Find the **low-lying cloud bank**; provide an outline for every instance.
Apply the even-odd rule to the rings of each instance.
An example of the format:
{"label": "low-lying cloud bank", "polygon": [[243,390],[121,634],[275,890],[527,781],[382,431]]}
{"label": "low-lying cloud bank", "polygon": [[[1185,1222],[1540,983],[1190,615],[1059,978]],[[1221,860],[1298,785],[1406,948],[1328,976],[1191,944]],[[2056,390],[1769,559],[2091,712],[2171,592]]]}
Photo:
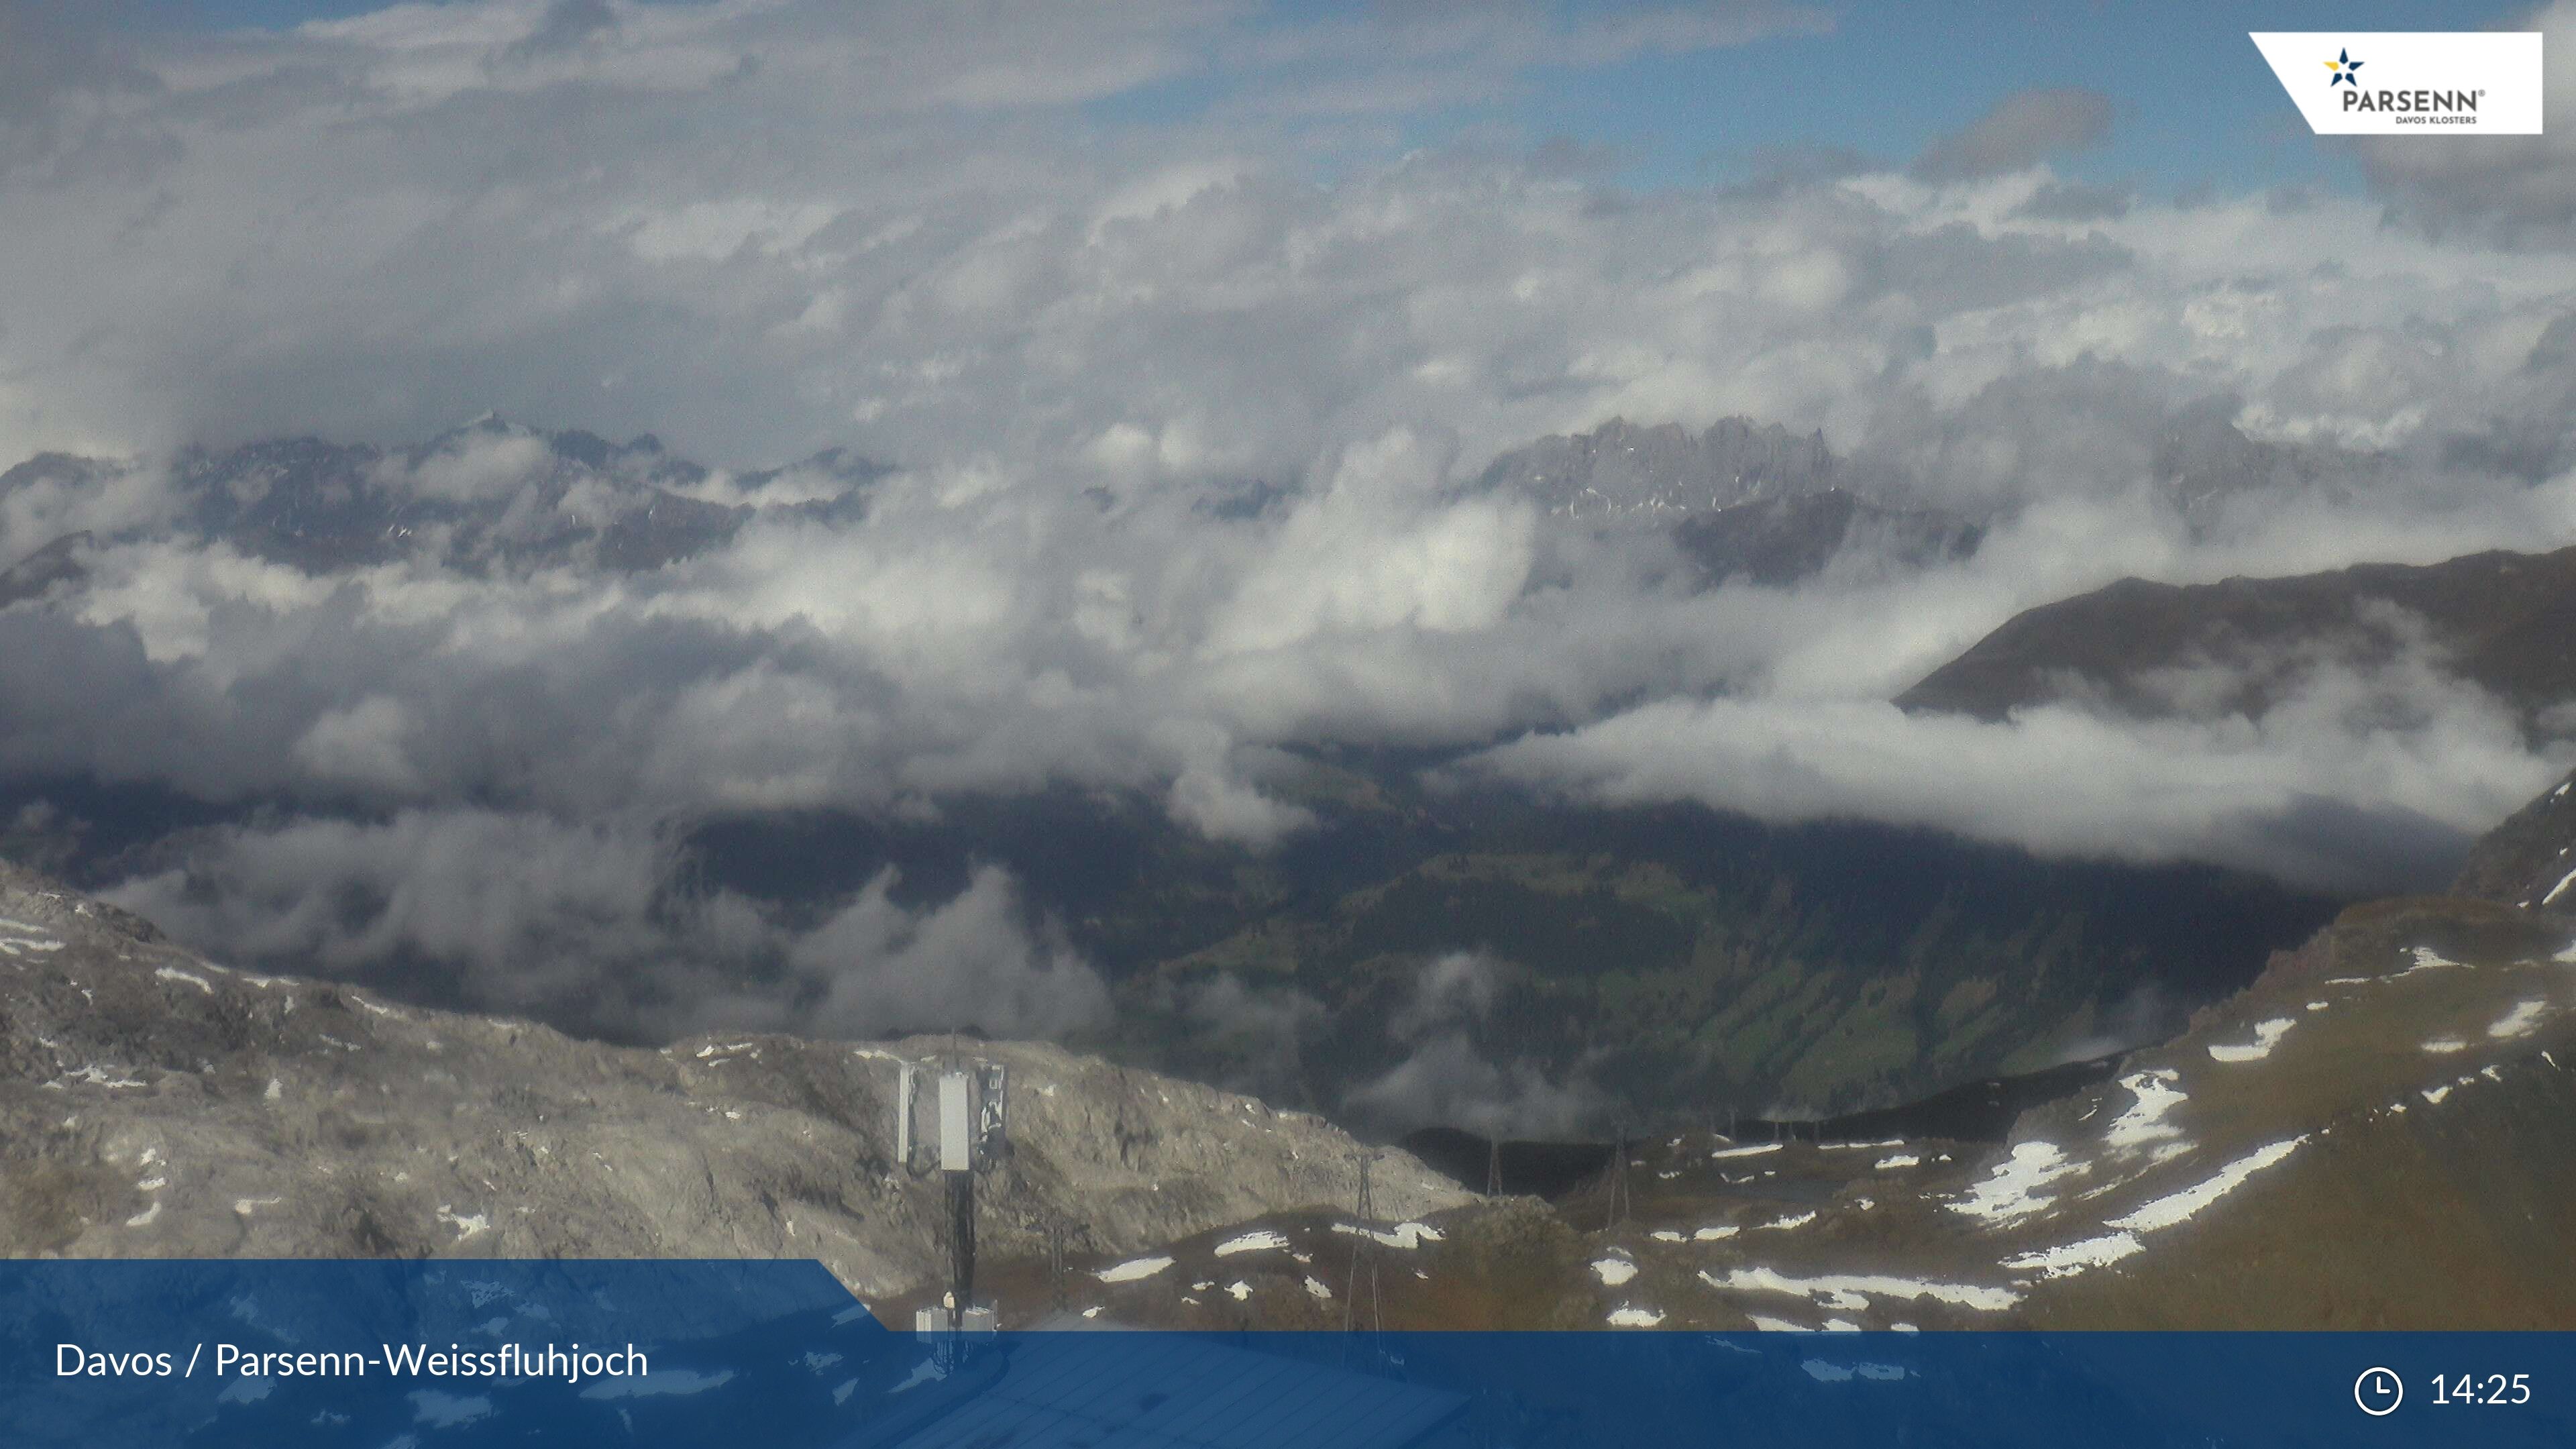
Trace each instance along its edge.
{"label": "low-lying cloud bank", "polygon": [[[2548,782],[2556,767],[2531,755],[2514,715],[2472,689],[2438,679],[2322,676],[2259,720],[2145,723],[2109,720],[2068,704],[2032,708],[2001,724],[1958,717],[1910,717],[1882,701],[1657,701],[1567,733],[1529,736],[1476,757],[1461,773],[1512,780],[1582,802],[1625,805],[1685,798],[1779,823],[1841,817],[1926,826],[2048,854],[2153,862],[2198,859],[2274,875],[2305,887],[2353,893],[2437,884],[2426,877]],[[2405,716],[2401,725],[2378,723],[2388,711]]]}
{"label": "low-lying cloud bank", "polygon": [[1000,1038],[1063,1038],[1101,1027],[1111,1015],[1106,985],[1049,923],[1026,909],[1006,872],[980,868],[954,897],[907,907],[894,898],[898,877],[885,871],[825,921],[798,930],[769,907],[729,891],[692,888],[667,831],[612,825],[567,825],[527,814],[409,810],[377,823],[319,820],[211,828],[172,841],[179,865],[128,881],[111,896],[180,937],[245,964],[288,963],[438,1001],[530,1013],[580,1030],[644,1041],[705,1029],[786,1030],[826,1037],[865,1038],[961,1028]]}
{"label": "low-lying cloud bank", "polygon": [[[672,839],[711,813],[819,808],[909,818],[956,796],[1067,787],[1137,794],[1205,838],[1270,850],[1318,818],[1278,787],[1297,747],[1387,746],[1581,802],[1692,800],[1781,820],[1845,814],[1935,826],[2052,853],[2217,861],[2337,889],[2408,878],[2564,764],[2423,654],[2363,675],[2325,670],[2266,717],[2144,724],[2059,705],[1996,726],[1902,715],[1883,702],[2020,610],[2134,574],[2183,582],[2576,543],[2576,287],[2570,287],[2566,145],[2365,147],[2375,194],[2161,197],[2053,171],[2118,120],[2087,91],[2017,95],[1917,158],[1844,158],[1737,186],[1629,192],[1534,137],[1399,150],[1403,117],[1543,68],[1814,31],[1823,16],[1764,4],[1574,19],[1532,7],[1241,28],[1203,7],[1001,8],[975,28],[900,8],[788,3],[575,7],[479,0],[187,45],[55,23],[27,29],[0,108],[0,459],[56,448],[122,461],[21,468],[0,491],[0,568],[65,539],[84,580],[0,610],[0,783],[135,783],[266,816],[179,839],[123,895],[190,938],[248,958],[392,972],[641,1034],[707,1020],[1060,1033],[1100,1022],[1100,982],[989,872],[942,905],[872,884],[824,926],[783,926],[751,899],[675,889]],[[1505,449],[1619,418],[1700,427],[1737,414],[1823,436],[1854,487],[1987,525],[1973,558],[1696,591],[1661,534],[1592,534],[1479,477]],[[187,445],[306,433],[423,445],[332,486],[483,523],[425,523],[364,557],[280,559],[194,526]],[[661,436],[717,466],[668,486],[732,519],[705,547],[619,563],[596,538],[635,459],[579,464],[524,428],[444,429],[490,406],[546,425]],[[1224,80],[1229,102],[1147,127],[1102,104],[1189,75]],[[754,470],[846,444],[884,468]],[[237,514],[284,474],[252,468],[222,485]],[[1431,1035],[1420,1070],[1448,1080],[1476,1065]],[[2542,12],[2560,84],[2576,8]]]}

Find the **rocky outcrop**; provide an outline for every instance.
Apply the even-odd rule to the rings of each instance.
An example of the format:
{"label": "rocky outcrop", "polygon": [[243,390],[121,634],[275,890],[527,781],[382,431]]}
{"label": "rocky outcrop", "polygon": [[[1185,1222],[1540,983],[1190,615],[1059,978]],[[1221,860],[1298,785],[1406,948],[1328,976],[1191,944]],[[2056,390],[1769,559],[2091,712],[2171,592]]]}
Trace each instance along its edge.
{"label": "rocky outcrop", "polygon": [[334,1256],[813,1257],[863,1297],[895,1293],[937,1271],[940,1186],[896,1166],[891,1141],[896,1063],[959,1044],[1010,1069],[1014,1152],[985,1182],[979,1238],[993,1256],[1042,1253],[1052,1231],[1077,1255],[1125,1253],[1266,1212],[1349,1202],[1363,1160],[1384,1211],[1420,1215],[1470,1199],[1402,1152],[1362,1145],[1318,1118],[1043,1046],[921,1040],[852,1045],[773,1036],[692,1038],[658,1050],[587,1043],[523,1021],[410,1008],[354,987],[233,972],[163,941],[141,920],[16,868],[0,864],[0,1252],[22,1256]]}

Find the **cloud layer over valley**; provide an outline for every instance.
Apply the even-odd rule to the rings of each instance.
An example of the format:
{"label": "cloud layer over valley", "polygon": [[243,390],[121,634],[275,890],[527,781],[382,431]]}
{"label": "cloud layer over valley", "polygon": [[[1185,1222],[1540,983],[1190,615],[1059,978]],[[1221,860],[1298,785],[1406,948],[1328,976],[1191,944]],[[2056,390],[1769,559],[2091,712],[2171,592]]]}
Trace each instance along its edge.
{"label": "cloud layer over valley", "polygon": [[[1418,118],[1545,71],[1820,33],[1827,16],[1760,2],[1624,13],[1432,6],[1313,21],[1197,4],[991,6],[960,28],[939,7],[473,1],[205,40],[2,16],[47,80],[0,103],[0,465],[54,452],[0,480],[0,568],[63,540],[82,577],[0,602],[0,783],[60,815],[65,781],[172,792],[210,812],[113,857],[124,899],[208,950],[367,974],[642,1036],[719,1023],[849,1033],[957,1025],[1009,1036],[1102,1029],[1109,987],[1006,870],[987,862],[936,892],[890,868],[808,914],[689,879],[683,832],[711,817],[821,811],[922,822],[969,801],[1071,789],[1139,798],[1187,833],[1259,856],[1317,827],[1300,772],[1319,751],[1418,761],[1442,787],[1504,783],[1576,805],[1693,801],[1778,821],[1863,817],[2068,855],[2215,862],[2335,891],[2404,883],[2517,805],[2570,760],[2422,648],[2390,662],[2316,661],[2270,712],[2140,721],[2070,701],[1994,723],[1903,714],[1886,701],[2023,609],[2134,575],[2183,583],[2576,544],[2576,292],[2561,140],[2504,177],[2439,145],[2360,153],[2374,190],[2185,195],[2079,182],[2056,168],[2121,122],[2092,92],[2030,90],[1922,151],[1709,186],[1636,188],[1551,137],[1484,126],[1418,145]],[[1842,487],[1983,529],[1965,556],[1893,560],[1860,545],[1792,584],[1698,584],[1668,531],[1574,524],[1488,466],[1541,436],[1742,417],[1824,440]],[[1428,1017],[1409,1040],[1425,1077],[1511,1076]],[[241,461],[235,445],[307,434],[366,449]],[[325,550],[319,521],[372,510],[364,547]],[[2555,57],[2576,54],[2576,6],[2544,14]],[[281,511],[266,489],[318,477],[329,493]]]}

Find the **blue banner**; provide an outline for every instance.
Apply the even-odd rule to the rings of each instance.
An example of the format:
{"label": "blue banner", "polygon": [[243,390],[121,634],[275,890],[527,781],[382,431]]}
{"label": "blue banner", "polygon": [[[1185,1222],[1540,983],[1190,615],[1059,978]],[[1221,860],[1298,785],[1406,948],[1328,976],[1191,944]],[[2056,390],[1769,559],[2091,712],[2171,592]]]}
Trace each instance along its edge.
{"label": "blue banner", "polygon": [[450,1262],[0,1262],[0,1441],[30,1449],[201,1446],[463,1449],[489,1445],[762,1446],[1139,1446],[1288,1449],[1304,1446],[1793,1445],[1803,1449],[1855,1446],[2576,1446],[2576,1334],[2248,1334],[1182,1333],[1085,1329],[925,1335],[887,1330],[813,1262]]}

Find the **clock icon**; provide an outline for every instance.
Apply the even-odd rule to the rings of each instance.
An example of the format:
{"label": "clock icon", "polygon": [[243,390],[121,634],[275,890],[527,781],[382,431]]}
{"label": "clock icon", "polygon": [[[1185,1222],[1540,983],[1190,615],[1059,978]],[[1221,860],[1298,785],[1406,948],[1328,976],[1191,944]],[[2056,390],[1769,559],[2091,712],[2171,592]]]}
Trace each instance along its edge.
{"label": "clock icon", "polygon": [[2403,1384],[2396,1372],[2385,1367],[2373,1367],[2360,1374],[2354,1385],[2354,1397],[2357,1405],[2367,1416],[2382,1417],[2394,1412],[2403,1401]]}

